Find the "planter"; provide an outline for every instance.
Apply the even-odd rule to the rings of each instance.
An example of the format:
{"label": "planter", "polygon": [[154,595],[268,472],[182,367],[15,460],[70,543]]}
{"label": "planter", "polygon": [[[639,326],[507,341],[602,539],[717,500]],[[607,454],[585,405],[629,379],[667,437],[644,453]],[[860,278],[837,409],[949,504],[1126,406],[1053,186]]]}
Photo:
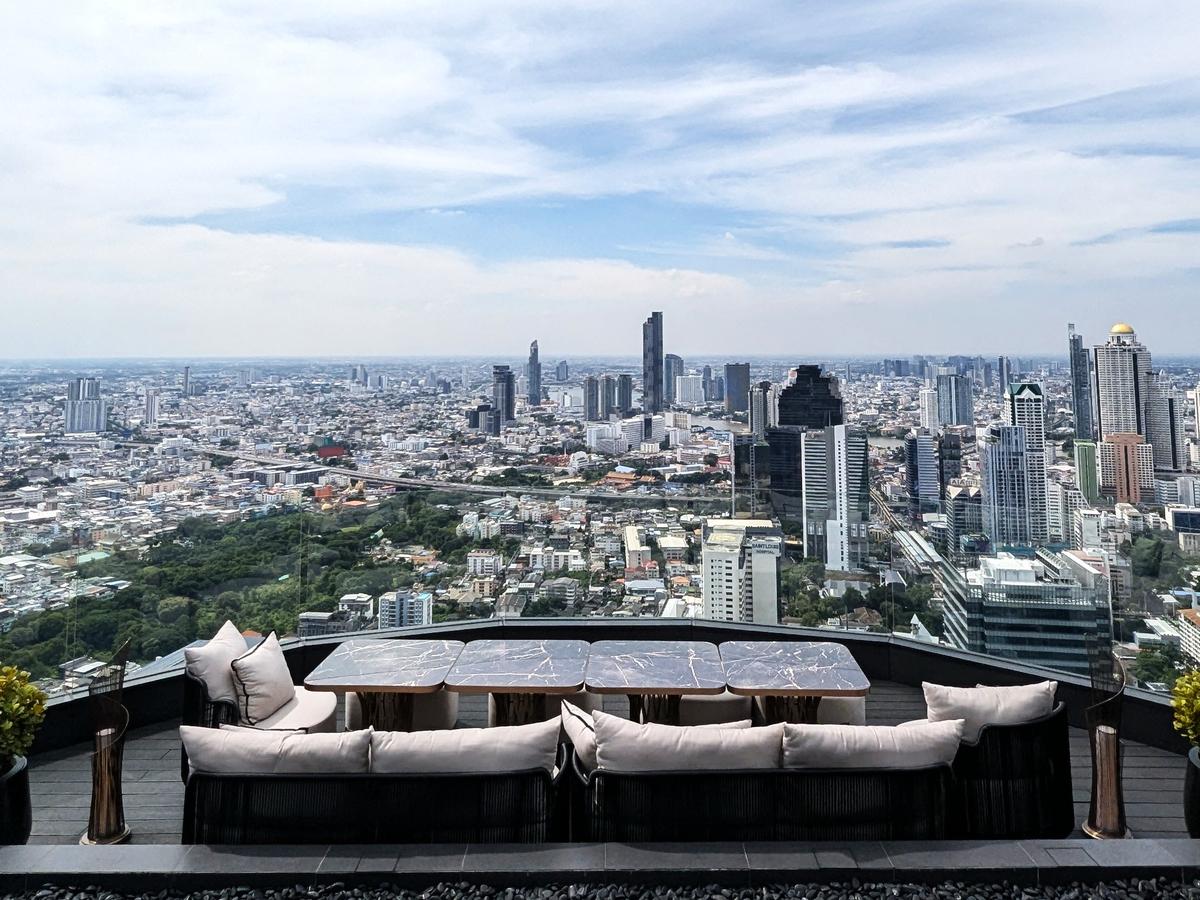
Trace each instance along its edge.
{"label": "planter", "polygon": [[1200,748],[1192,747],[1189,752],[1184,787],[1184,814],[1187,830],[1190,836],[1194,838],[1200,837]]}
{"label": "planter", "polygon": [[0,775],[0,845],[26,844],[32,828],[32,811],[30,793],[28,764],[25,757],[16,757],[13,766]]}

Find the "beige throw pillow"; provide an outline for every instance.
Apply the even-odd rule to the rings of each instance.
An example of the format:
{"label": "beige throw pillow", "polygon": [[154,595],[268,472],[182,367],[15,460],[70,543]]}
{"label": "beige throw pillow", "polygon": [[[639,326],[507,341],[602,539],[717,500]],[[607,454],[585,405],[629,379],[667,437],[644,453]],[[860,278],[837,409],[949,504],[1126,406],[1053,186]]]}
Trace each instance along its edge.
{"label": "beige throw pillow", "polygon": [[785,724],[783,741],[783,768],[811,769],[908,769],[952,762],[958,750],[963,727],[962,720],[941,722],[914,722],[901,726],[869,726]]}
{"label": "beige throw pillow", "polygon": [[521,771],[538,768],[553,772],[556,760],[560,722],[556,718],[545,722],[527,725],[417,732],[374,731],[371,741],[371,772],[376,773],[492,773]]}
{"label": "beige throw pillow", "polygon": [[716,726],[675,726],[655,724],[639,724],[598,711],[593,714],[595,738],[596,768],[619,772],[768,769],[779,768],[782,736],[782,724],[759,728]]}
{"label": "beige throw pillow", "polygon": [[180,732],[192,771],[223,774],[326,774],[364,773],[368,771],[371,730],[315,734],[286,731],[263,731],[241,728],[212,728],[181,725]]}
{"label": "beige throw pillow", "polygon": [[267,719],[295,697],[295,687],[282,650],[275,633],[271,632],[265,640],[233,661],[232,667],[240,716],[244,722],[253,725]]}
{"label": "beige throw pillow", "polygon": [[210,701],[237,703],[237,696],[231,665],[234,660],[246,653],[246,640],[231,621],[226,621],[211,640],[202,646],[184,648],[186,672],[204,683]]}
{"label": "beige throw pillow", "polygon": [[960,719],[964,720],[963,741],[976,742],[984,725],[1014,725],[1029,722],[1048,715],[1054,706],[1057,681],[1047,681],[1034,684],[1017,686],[982,686],[971,688],[943,686],[930,683],[922,683],[927,709],[927,718],[933,722]]}

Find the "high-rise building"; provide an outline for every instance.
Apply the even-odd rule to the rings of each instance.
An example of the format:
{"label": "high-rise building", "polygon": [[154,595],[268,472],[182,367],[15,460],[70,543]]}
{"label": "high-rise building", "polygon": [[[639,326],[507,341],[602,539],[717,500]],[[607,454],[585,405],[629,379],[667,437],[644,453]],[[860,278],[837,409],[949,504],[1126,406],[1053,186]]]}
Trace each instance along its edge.
{"label": "high-rise building", "polygon": [[1074,324],[1068,324],[1070,372],[1073,408],[1075,423],[1075,434],[1077,438],[1088,440],[1093,439],[1090,356],[1084,345],[1082,336],[1076,332]]}
{"label": "high-rise building", "polygon": [[669,407],[676,402],[676,379],[684,374],[684,360],[676,354],[665,354],[664,359],[664,404]]}
{"label": "high-rise building", "polygon": [[160,415],[160,398],[158,390],[150,388],[146,392],[143,413],[143,424],[148,425],[152,425],[158,422]]}
{"label": "high-rise building", "polygon": [[528,401],[531,406],[539,406],[542,398],[542,371],[539,356],[538,341],[534,340],[530,345],[527,366],[528,392]]}
{"label": "high-rise building", "polygon": [[940,430],[940,422],[938,412],[938,393],[935,387],[925,387],[920,389],[918,393],[919,413],[919,425],[921,429],[931,433],[935,433]]}
{"label": "high-rise building", "polygon": [[619,374],[617,380],[617,408],[618,412],[621,417],[627,417],[631,414],[633,407],[633,379],[631,375],[627,374]]}
{"label": "high-rise building", "polygon": [[104,433],[107,429],[107,407],[101,396],[99,380],[95,378],[77,378],[68,383],[67,397],[64,407],[64,434],[86,433]]}
{"label": "high-rise building", "polygon": [[981,442],[979,453],[982,487],[982,516],[983,530],[995,547],[1014,545],[1029,545],[1032,541],[1032,531],[1030,519],[1028,453],[1025,430],[1017,426],[995,423],[990,426]]}
{"label": "high-rise building", "polygon": [[515,421],[515,399],[516,389],[514,375],[508,365],[493,365],[493,389],[492,396],[494,409],[500,416],[503,423]]}
{"label": "high-rise building", "polygon": [[1034,544],[1046,542],[1049,536],[1046,453],[1047,447],[1045,436],[1045,399],[1042,384],[1035,382],[1010,382],[1005,395],[1003,412],[1005,424],[1022,428],[1024,432],[1027,457],[1026,467],[1029,528],[1029,539]]}
{"label": "high-rise building", "polygon": [[1152,374],[1152,363],[1150,351],[1138,341],[1134,329],[1126,323],[1116,323],[1112,328],[1107,342],[1093,348],[1093,385],[1095,393],[1097,418],[1096,427],[1099,438],[1104,441],[1110,434],[1138,434],[1147,437],[1147,404]]}
{"label": "high-rise building", "polygon": [[750,363],[729,363],[724,366],[725,378],[725,409],[730,412],[743,412],[748,410],[750,385]]}
{"label": "high-rise building", "polygon": [[702,376],[704,380],[705,394],[706,401],[711,402],[716,401],[715,388],[711,366],[705,365],[702,369]]}
{"label": "high-rise building", "polygon": [[655,414],[662,411],[665,404],[663,338],[663,315],[661,311],[653,311],[643,325],[643,363],[642,402],[643,412],[648,415]]}
{"label": "high-rise building", "polygon": [[938,423],[942,427],[955,425],[974,426],[972,382],[967,376],[957,374],[943,373],[937,376]]}
{"label": "high-rise building", "polygon": [[1154,455],[1152,446],[1146,443],[1142,435],[1131,433],[1111,433],[1098,445],[1098,451],[1101,489],[1106,493],[1113,495],[1118,503],[1140,504],[1144,499],[1151,500],[1154,495]]}
{"label": "high-rise building", "polygon": [[675,405],[686,407],[692,407],[704,405],[704,393],[703,378],[699,375],[683,375],[676,377],[673,396]]}
{"label": "high-rise building", "polygon": [[1161,372],[1151,379],[1147,407],[1147,441],[1152,445],[1156,470],[1178,472],[1186,467],[1186,453],[1184,423],[1183,419],[1186,405],[1185,397],[1175,389],[1165,372]]}
{"label": "high-rise building", "polygon": [[820,367],[815,365],[801,365],[791,371],[788,383],[779,391],[778,408],[778,425],[783,426],[794,426],[810,428],[821,428],[843,424],[843,401],[837,379],[834,375],[822,372]]}
{"label": "high-rise building", "polygon": [[600,418],[606,418],[617,410],[617,380],[615,376],[606,374],[601,376],[599,390],[599,406]]}
{"label": "high-rise building", "polygon": [[963,442],[961,433],[957,431],[947,431],[940,436],[939,443],[939,476],[943,495],[954,480],[962,477]]}
{"label": "high-rise building", "polygon": [[564,382],[568,380],[569,376],[569,366],[566,360],[561,360],[557,363],[556,370],[556,378],[558,382]]}
{"label": "high-rise building", "polygon": [[182,396],[186,397],[190,397],[192,393],[191,375],[190,366],[186,366],[183,368],[182,379]]}
{"label": "high-rise building", "polygon": [[972,485],[953,485],[946,489],[943,507],[947,522],[947,555],[954,565],[962,567],[977,564],[981,550],[987,552],[986,538],[983,534],[982,509],[982,493],[979,487]]}
{"label": "high-rise building", "polygon": [[1010,359],[1006,356],[999,356],[997,363],[997,379],[1000,395],[1003,397],[1008,385],[1012,379],[1013,375],[1011,363]]}
{"label": "high-rise building", "polygon": [[598,421],[603,420],[605,416],[601,409],[601,402],[600,381],[596,376],[590,375],[585,377],[583,384],[584,416],[586,421]]}
{"label": "high-rise building", "polygon": [[754,385],[749,391],[749,424],[752,434],[759,440],[764,440],[768,429],[775,427],[778,423],[779,390],[776,385],[769,381],[763,381]]}
{"label": "high-rise building", "polygon": [[702,609],[704,618],[729,622],[751,622],[757,624],[777,624],[779,620],[779,575],[778,562],[783,552],[783,533],[776,522],[760,519],[704,519],[701,532]]}
{"label": "high-rise building", "polygon": [[870,511],[868,438],[865,430],[838,424],[823,430],[828,448],[825,457],[830,484],[830,498],[829,514],[825,524],[826,550],[824,561],[829,569],[846,572],[862,569],[868,559]]}
{"label": "high-rise building", "polygon": [[432,594],[425,592],[416,592],[409,590],[398,590],[380,594],[379,602],[378,628],[383,629],[427,625],[432,624]]}
{"label": "high-rise building", "polygon": [[1099,467],[1097,446],[1094,441],[1076,439],[1073,450],[1076,473],[1076,481],[1078,489],[1089,503],[1097,503],[1100,498]]}
{"label": "high-rise building", "polygon": [[910,517],[916,522],[923,513],[939,512],[941,493],[939,450],[937,437],[925,431],[910,433],[905,440],[906,490],[908,496]]}

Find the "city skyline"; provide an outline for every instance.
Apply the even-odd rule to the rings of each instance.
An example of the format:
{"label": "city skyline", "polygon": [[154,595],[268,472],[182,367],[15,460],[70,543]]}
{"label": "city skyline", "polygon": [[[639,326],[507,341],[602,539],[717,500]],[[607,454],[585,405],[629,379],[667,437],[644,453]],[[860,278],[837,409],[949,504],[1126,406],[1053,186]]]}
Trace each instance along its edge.
{"label": "city skyline", "polygon": [[645,309],[662,309],[671,324],[667,352],[745,357],[758,353],[901,354],[979,342],[971,352],[1059,352],[1062,321],[1073,321],[1088,339],[1128,317],[1161,356],[1184,353],[1200,315],[1194,292],[1200,94],[1194,57],[1200,24],[1188,6],[998,4],[965,17],[952,3],[891,2],[844,6],[626,7],[620,15],[532,3],[513,10],[357,7],[274,10],[169,7],[0,13],[5,99],[20,125],[1,136],[6,317],[0,357],[261,356],[263,349],[292,356],[479,350],[477,334],[500,336],[496,351],[518,359],[527,340],[510,323],[535,318],[547,353],[629,353]]}

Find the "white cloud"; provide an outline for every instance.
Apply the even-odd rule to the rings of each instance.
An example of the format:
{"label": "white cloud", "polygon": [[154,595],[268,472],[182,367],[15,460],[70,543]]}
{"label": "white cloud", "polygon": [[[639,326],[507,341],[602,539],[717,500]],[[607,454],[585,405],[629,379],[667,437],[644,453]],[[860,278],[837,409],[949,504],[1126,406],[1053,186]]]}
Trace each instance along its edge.
{"label": "white cloud", "polygon": [[[650,307],[674,310],[680,348],[750,352],[920,348],[919,343],[1058,347],[1062,321],[1102,324],[1114,309],[1163,315],[1161,345],[1181,352],[1200,315],[1186,298],[1200,235],[1150,231],[1158,223],[1199,216],[1200,21],[1190,3],[1008,2],[983,8],[914,0],[809,5],[413,3],[357,0],[343,4],[107,4],[0,10],[0,227],[0,293],[7,310],[0,354],[411,352],[414,333],[429,353],[520,347],[535,329],[573,351],[636,352],[638,323]],[[317,232],[323,218],[420,211],[446,229],[499,201],[562,205],[585,221],[592,199],[615,197],[705,208],[703,223],[686,208],[634,240],[620,234],[565,255],[495,261],[473,231],[440,231],[443,249],[224,231],[158,223],[230,211],[287,210],[300,197],[315,197],[301,227]],[[338,330],[315,322],[338,308],[380,316],[380,327]],[[982,323],[981,310],[1002,302],[1027,317],[1020,327]],[[645,262],[666,255],[688,262],[678,271]],[[780,325],[764,335],[763,315]]]}

